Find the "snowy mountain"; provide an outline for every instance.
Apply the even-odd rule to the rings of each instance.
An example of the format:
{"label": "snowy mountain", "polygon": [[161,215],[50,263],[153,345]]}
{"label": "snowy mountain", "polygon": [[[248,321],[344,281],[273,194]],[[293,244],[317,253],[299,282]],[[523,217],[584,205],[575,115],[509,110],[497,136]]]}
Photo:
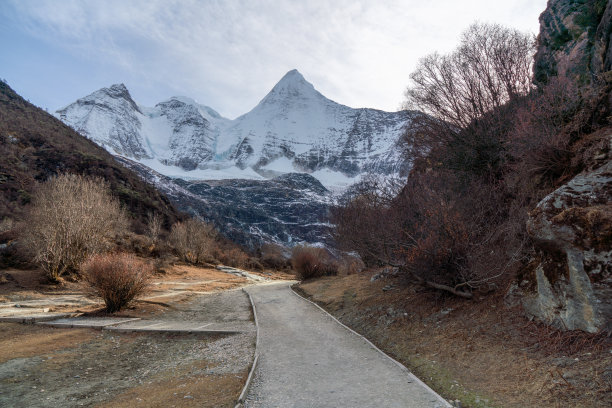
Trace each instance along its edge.
{"label": "snowy mountain", "polygon": [[254,109],[234,120],[223,118],[215,110],[184,97],[173,97],[150,108],[137,105],[123,84],[101,89],[57,111],[56,115],[67,124],[113,153],[139,162],[167,176],[195,180],[238,178],[247,179],[269,179],[282,174],[294,172],[309,173],[328,187],[347,185],[364,173],[399,174],[406,171],[408,165],[401,156],[401,149],[397,144],[403,128],[412,115],[407,111],[387,112],[371,109],[354,109],[329,100],[315,89],[297,70],[292,70],[282,78]]}
{"label": "snowy mountain", "polygon": [[331,201],[331,195],[318,180],[307,174],[289,173],[266,180],[223,180],[207,181],[175,179],[163,175],[136,161],[117,156],[118,161],[141,176],[144,180],[153,185],[173,202],[179,210],[198,216],[213,224],[229,239],[251,249],[256,249],[265,243],[274,243],[287,246],[305,242],[333,247],[332,228],[328,221],[328,212]]}

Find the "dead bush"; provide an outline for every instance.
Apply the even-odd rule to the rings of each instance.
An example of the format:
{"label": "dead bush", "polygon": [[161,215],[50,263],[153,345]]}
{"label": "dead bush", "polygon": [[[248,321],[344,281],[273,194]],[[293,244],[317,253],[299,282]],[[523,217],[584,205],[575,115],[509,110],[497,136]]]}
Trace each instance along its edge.
{"label": "dead bush", "polygon": [[21,241],[22,245],[44,271],[51,281],[57,281],[60,276],[66,273],[77,272],[81,263],[91,255],[103,252],[111,248],[118,233],[127,230],[128,220],[118,201],[110,195],[107,183],[102,178],[88,178],[80,175],[64,174],[52,178],[38,187],[32,196],[32,205],[27,215]]}
{"label": "dead bush", "polygon": [[152,272],[152,267],[148,264],[137,258],[134,255],[122,253],[123,254],[115,254],[95,255],[86,261],[83,266],[83,269],[87,282],[91,285],[93,293],[103,299],[105,303],[107,312],[112,313],[120,310],[126,306],[137,297],[142,295],[146,292]]}
{"label": "dead bush", "polygon": [[357,256],[349,254],[343,254],[337,264],[338,266],[338,275],[344,276],[356,274],[362,271],[365,266],[362,260]]}
{"label": "dead bush", "polygon": [[564,77],[552,77],[546,85],[526,99],[515,115],[514,128],[509,137],[509,152],[515,158],[514,169],[524,177],[538,177],[547,185],[552,185],[555,180],[563,176],[570,168],[572,135],[576,135],[579,130],[572,128],[576,117],[581,108],[583,97],[574,81]]}
{"label": "dead bush", "polygon": [[283,247],[279,245],[275,244],[264,244],[260,250],[261,254],[260,258],[262,263],[264,267],[276,270],[283,270],[291,268],[291,263],[289,257],[285,253],[287,250]]}
{"label": "dead bush", "polygon": [[162,216],[158,213],[149,212],[147,216],[147,228],[146,230],[147,236],[155,242],[159,240],[163,227],[163,220]]}
{"label": "dead bush", "polygon": [[183,261],[195,264],[200,264],[206,262],[212,255],[215,245],[217,234],[216,230],[212,225],[198,219],[192,218],[182,222],[178,222],[173,225],[169,237],[169,241],[176,251],[178,255]]}
{"label": "dead bush", "polygon": [[334,261],[328,252],[324,248],[304,246],[297,246],[292,250],[291,264],[301,280],[305,280],[318,277],[336,275],[338,274],[338,266]]}
{"label": "dead bush", "polygon": [[250,263],[250,259],[249,255],[239,248],[235,247],[227,247],[223,248],[218,248],[214,253],[214,258],[221,262],[222,264],[233,267],[238,268],[247,268]]}

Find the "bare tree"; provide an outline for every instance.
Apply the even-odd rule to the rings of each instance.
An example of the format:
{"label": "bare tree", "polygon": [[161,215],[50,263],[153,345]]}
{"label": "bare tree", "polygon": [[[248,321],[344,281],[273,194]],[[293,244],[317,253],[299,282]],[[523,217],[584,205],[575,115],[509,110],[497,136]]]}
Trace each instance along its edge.
{"label": "bare tree", "polygon": [[149,212],[147,216],[147,235],[154,241],[158,240],[162,230],[163,225],[163,221],[162,216],[158,213]]}
{"label": "bare tree", "polygon": [[217,233],[215,229],[212,225],[198,219],[192,218],[182,222],[177,222],[172,227],[169,239],[181,258],[185,261],[196,264],[204,262],[211,254],[214,246]]}
{"label": "bare tree", "polygon": [[88,178],[80,175],[64,174],[52,178],[38,187],[33,196],[32,205],[26,219],[26,224],[22,237],[23,244],[51,280],[55,281],[63,274],[77,271],[83,261],[91,255],[100,253],[112,247],[115,236],[127,228],[128,220],[118,201],[110,195],[107,183],[102,178]]}
{"label": "bare tree", "polygon": [[423,112],[457,129],[467,127],[493,110],[520,96],[525,95],[531,90],[532,63],[535,44],[533,36],[494,24],[473,24],[463,34],[461,44],[457,50],[449,55],[432,54],[421,59],[417,68],[411,75],[412,84],[406,91],[408,108]]}
{"label": "bare tree", "polygon": [[536,44],[533,36],[497,25],[475,24],[463,33],[461,44],[453,53],[446,55],[435,53],[421,59],[416,69],[411,75],[411,84],[407,90],[405,108],[420,111],[404,136],[410,153],[414,157],[430,157],[436,164],[450,169],[483,173],[497,166],[503,149],[502,138],[509,128],[508,113],[513,102],[532,91],[532,59]]}

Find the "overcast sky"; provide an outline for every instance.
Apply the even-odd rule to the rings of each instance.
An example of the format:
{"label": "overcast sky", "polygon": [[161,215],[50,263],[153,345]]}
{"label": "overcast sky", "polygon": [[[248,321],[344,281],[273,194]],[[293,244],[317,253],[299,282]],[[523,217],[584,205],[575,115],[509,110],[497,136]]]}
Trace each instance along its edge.
{"label": "overcast sky", "polygon": [[52,111],[96,90],[114,83],[124,83],[138,103],[149,107],[174,95],[185,95],[213,108],[226,117],[233,118],[252,109],[287,71],[296,68],[324,95],[337,102],[353,107],[369,107],[392,111],[400,107],[409,77],[419,58],[435,51],[448,52],[457,45],[460,33],[474,21],[498,23],[537,34],[539,15],[546,7],[546,0],[370,0],[298,0],[290,1],[222,0],[0,0],[0,74],[17,92],[37,105]]}

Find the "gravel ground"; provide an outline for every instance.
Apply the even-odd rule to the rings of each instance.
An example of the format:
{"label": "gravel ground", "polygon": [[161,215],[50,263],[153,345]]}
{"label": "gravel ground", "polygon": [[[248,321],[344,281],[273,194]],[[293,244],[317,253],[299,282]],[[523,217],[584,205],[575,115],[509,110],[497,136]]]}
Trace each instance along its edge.
{"label": "gravel ground", "polygon": [[318,308],[291,292],[290,283],[281,283],[253,286],[246,289],[252,296],[256,307],[260,333],[258,352],[260,356],[253,383],[245,402],[245,407],[375,407],[430,408],[447,406],[436,394],[422,386],[416,378],[374,349],[361,338],[347,330]]}
{"label": "gravel ground", "polygon": [[[8,356],[0,360],[0,407],[70,407],[93,406],[178,406],[233,406],[244,383],[254,353],[255,332],[226,336],[205,336],[189,335],[118,333],[77,329],[86,334],[81,341],[68,341],[63,346],[33,347],[37,350],[22,353],[19,357]],[[240,289],[208,295],[200,295],[192,298],[189,302],[177,304],[161,316],[165,319],[204,322],[246,322],[252,319],[248,297]],[[25,347],[26,341],[39,341],[46,336],[57,335],[61,329],[5,323],[0,325],[0,347]]]}

